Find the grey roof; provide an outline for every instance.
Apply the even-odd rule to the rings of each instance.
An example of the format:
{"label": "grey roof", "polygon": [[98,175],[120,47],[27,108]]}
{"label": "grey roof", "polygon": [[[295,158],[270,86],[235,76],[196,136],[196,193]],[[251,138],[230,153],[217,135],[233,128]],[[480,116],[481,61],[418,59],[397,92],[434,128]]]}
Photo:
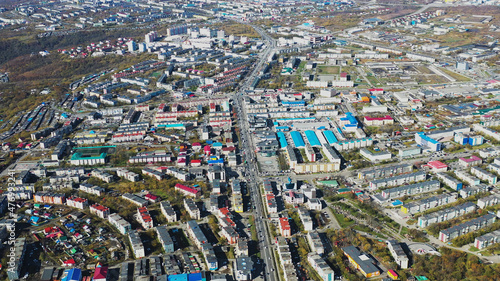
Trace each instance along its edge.
{"label": "grey roof", "polygon": [[377,272],[380,270],[373,264],[373,260],[370,258],[366,260],[361,259],[360,256],[363,255],[356,247],[352,246],[347,246],[349,247],[342,248],[345,254],[349,255],[351,258],[353,260],[358,264],[362,271],[368,274],[369,273]]}

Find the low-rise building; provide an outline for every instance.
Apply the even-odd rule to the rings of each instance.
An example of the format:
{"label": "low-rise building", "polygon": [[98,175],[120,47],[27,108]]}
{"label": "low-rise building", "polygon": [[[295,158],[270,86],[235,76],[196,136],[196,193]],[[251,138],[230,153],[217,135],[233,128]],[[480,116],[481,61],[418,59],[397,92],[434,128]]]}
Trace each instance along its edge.
{"label": "low-rise building", "polygon": [[129,242],[130,242],[133,253],[135,258],[138,259],[145,257],[145,249],[143,244],[138,233],[135,231],[130,231],[128,234],[129,238]]}
{"label": "low-rise building", "polygon": [[443,242],[447,242],[455,238],[466,234],[486,227],[492,224],[496,221],[496,216],[493,214],[487,214],[482,216],[454,226],[450,228],[442,230],[439,234],[439,239]]}
{"label": "low-rise building", "polygon": [[409,259],[407,255],[404,251],[400,244],[400,243],[395,240],[388,240],[387,242],[388,248],[395,261],[399,266],[399,267],[403,269],[407,269],[409,266]]}
{"label": "low-rise building", "polygon": [[457,198],[457,193],[450,194],[452,193],[447,193],[438,195],[412,202],[406,203],[401,206],[401,212],[408,214],[415,214],[430,209],[455,202],[456,202]]}
{"label": "low-rise building", "polygon": [[292,234],[292,230],[290,227],[290,223],[288,220],[288,218],[280,218],[279,221],[279,228],[281,236],[286,237],[290,237]]}
{"label": "low-rise building", "polygon": [[335,276],[334,272],[331,267],[327,264],[325,260],[322,258],[316,253],[309,253],[308,256],[308,261],[311,266],[317,273],[321,279],[321,280],[326,281],[330,281],[335,280]]}
{"label": "low-rise building", "polygon": [[402,197],[406,195],[412,195],[429,192],[435,191],[440,188],[440,182],[436,180],[430,180],[432,181],[427,181],[419,183],[387,189],[382,191],[382,196],[386,199],[390,199]]}
{"label": "low-rise building", "polygon": [[380,270],[375,266],[376,262],[366,254],[360,252],[356,247],[352,246],[346,247],[341,249],[347,257],[351,264],[363,274],[367,278],[375,277],[380,275]]}
{"label": "low-rise building", "polygon": [[452,189],[456,191],[458,191],[462,189],[463,187],[463,183],[451,176],[445,173],[437,173],[436,176],[439,179],[446,185]]}
{"label": "low-rise building", "polygon": [[122,196],[122,198],[127,200],[139,206],[144,207],[142,206],[147,206],[149,202],[145,199],[136,195],[128,193],[124,193]]}
{"label": "low-rise building", "polygon": [[192,196],[196,198],[200,197],[201,195],[201,190],[198,188],[189,187],[178,183],[178,184],[175,185],[175,190],[178,191],[186,196]]}
{"label": "low-rise building", "polygon": [[120,177],[124,178],[132,182],[136,182],[139,181],[140,177],[139,175],[133,172],[129,171],[125,169],[119,169],[115,172],[117,172],[117,176]]}
{"label": "low-rise building", "polygon": [[481,236],[476,238],[475,237],[474,246],[475,247],[480,250],[500,242],[500,230],[497,230],[490,233]]}
{"label": "low-rise building", "polygon": [[402,185],[406,183],[422,181],[426,179],[426,173],[421,171],[413,173],[405,174],[404,174],[392,177],[377,179],[370,181],[369,185],[371,189],[377,189],[383,187],[388,187]]}
{"label": "low-rise building", "polygon": [[470,169],[471,174],[476,176],[480,179],[488,182],[489,184],[494,185],[497,183],[497,176],[481,168],[477,167],[471,167],[471,171]]}
{"label": "low-rise building", "polygon": [[479,185],[481,180],[471,175],[464,171],[459,170],[455,170],[454,172],[457,177],[467,183],[471,186]]}
{"label": "low-rise building", "polygon": [[173,241],[170,235],[166,226],[157,226],[156,229],[157,235],[160,242],[166,254],[167,253],[173,253],[175,250]]}
{"label": "low-rise building", "polygon": [[234,274],[235,274],[235,279],[238,281],[248,281],[253,280],[252,275],[253,270],[254,270],[253,266],[253,262],[250,257],[246,256],[241,256],[236,259],[236,266]]}
{"label": "low-rise building", "polygon": [[455,218],[475,211],[477,207],[473,202],[467,202],[462,204],[435,212],[422,216],[418,217],[418,226],[423,228],[427,227],[432,224],[450,220]]}
{"label": "low-rise building", "polygon": [[144,229],[150,229],[154,227],[153,219],[148,210],[147,207],[143,206],[145,207],[139,207],[137,210],[137,217],[139,222],[140,222]]}
{"label": "low-rise building", "polygon": [[184,201],[184,206],[186,209],[191,218],[195,220],[200,220],[201,218],[201,212],[197,205],[196,206],[196,202],[192,201],[194,200],[190,198],[185,198]]}
{"label": "low-rise building", "polygon": [[324,253],[325,249],[321,239],[317,231],[309,231],[307,235],[307,239],[312,252],[321,255]]}
{"label": "low-rise building", "polygon": [[119,232],[124,235],[126,234],[132,229],[130,223],[125,220],[117,214],[115,213],[108,215],[108,220],[114,227],[118,229]]}
{"label": "low-rise building", "polygon": [[500,202],[500,196],[495,194],[493,195],[492,195],[478,199],[477,203],[478,207],[482,209],[499,204]]}
{"label": "low-rise building", "polygon": [[88,201],[87,199],[73,196],[67,198],[66,202],[67,206],[73,207],[82,210],[88,206]]}
{"label": "low-rise building", "polygon": [[480,185],[471,186],[464,188],[459,191],[460,196],[463,198],[467,198],[467,197],[475,195],[479,193],[487,192],[489,191],[489,187],[485,184],[478,184]]}
{"label": "low-rise building", "polygon": [[89,209],[91,214],[93,214],[103,219],[105,219],[109,216],[110,212],[110,209],[104,206],[97,204],[92,204]]}
{"label": "low-rise building", "polygon": [[466,168],[474,166],[481,165],[482,163],[482,159],[474,155],[470,156],[472,157],[467,158],[461,157],[458,162],[462,167]]}
{"label": "low-rise building", "polygon": [[176,212],[171,205],[169,201],[162,201],[160,204],[160,208],[163,215],[166,217],[168,223],[169,222],[176,222],[177,220],[177,214]]}

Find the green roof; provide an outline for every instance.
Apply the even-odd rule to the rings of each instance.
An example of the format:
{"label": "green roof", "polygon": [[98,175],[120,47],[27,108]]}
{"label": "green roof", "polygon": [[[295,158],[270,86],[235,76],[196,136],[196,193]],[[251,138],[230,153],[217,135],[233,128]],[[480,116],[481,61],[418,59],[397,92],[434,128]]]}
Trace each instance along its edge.
{"label": "green roof", "polygon": [[352,192],[352,189],[348,188],[342,188],[337,191],[339,193]]}
{"label": "green roof", "polygon": [[335,180],[328,180],[324,181],[318,181],[319,184],[329,186],[335,187],[339,186],[338,182]]}
{"label": "green roof", "polygon": [[423,276],[415,276],[416,280],[421,281],[429,280],[427,277]]}
{"label": "green roof", "polygon": [[98,156],[87,156],[89,157],[82,156],[82,154],[78,152],[77,152],[72,155],[71,160],[75,160],[90,159],[102,159],[106,158],[107,153],[102,153]]}

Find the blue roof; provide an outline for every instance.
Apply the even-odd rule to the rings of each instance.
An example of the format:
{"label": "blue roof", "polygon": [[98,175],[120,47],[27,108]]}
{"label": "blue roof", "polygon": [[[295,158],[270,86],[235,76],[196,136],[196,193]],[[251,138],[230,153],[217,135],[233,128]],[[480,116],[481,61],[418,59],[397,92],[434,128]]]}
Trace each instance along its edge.
{"label": "blue roof", "polygon": [[60,281],[80,281],[82,278],[82,274],[81,269],[77,268],[71,268],[73,269],[68,269],[64,272],[63,276],[66,276]]}
{"label": "blue roof", "polygon": [[201,281],[202,279],[202,274],[200,273],[193,273],[188,275],[188,280],[191,281]]}
{"label": "blue roof", "polygon": [[215,142],[214,144],[213,142],[213,146],[218,146],[219,147],[223,146],[223,144],[219,142]]}
{"label": "blue roof", "polygon": [[392,204],[394,206],[399,206],[403,204],[403,202],[399,200],[395,200]]}
{"label": "blue roof", "polygon": [[357,126],[358,124],[358,123],[357,119],[353,116],[351,112],[346,112],[346,117],[342,118],[341,119],[341,120],[345,120],[349,121],[350,125],[354,125]]}
{"label": "blue roof", "polygon": [[311,146],[321,146],[321,144],[314,131],[310,130],[308,130],[304,132]]}
{"label": "blue roof", "polygon": [[223,159],[219,159],[217,160],[208,160],[208,164],[223,164],[224,162],[224,160]]}
{"label": "blue roof", "polygon": [[168,277],[168,281],[188,281],[188,274],[179,274],[175,275],[169,275]]}
{"label": "blue roof", "polygon": [[303,140],[302,135],[297,131],[293,131],[290,133],[293,141],[295,145],[295,147],[304,147],[305,145],[304,141]]}
{"label": "blue roof", "polygon": [[324,133],[323,134],[330,145],[332,145],[337,142],[338,142],[338,140],[332,131],[326,130],[322,132]]}
{"label": "blue roof", "polygon": [[439,141],[437,141],[424,134],[425,133],[421,132],[419,133],[418,133],[422,139],[426,140],[428,142],[434,144],[439,144]]}
{"label": "blue roof", "polygon": [[282,132],[278,132],[277,135],[278,139],[280,143],[281,148],[283,148],[287,146],[288,144],[284,133]]}

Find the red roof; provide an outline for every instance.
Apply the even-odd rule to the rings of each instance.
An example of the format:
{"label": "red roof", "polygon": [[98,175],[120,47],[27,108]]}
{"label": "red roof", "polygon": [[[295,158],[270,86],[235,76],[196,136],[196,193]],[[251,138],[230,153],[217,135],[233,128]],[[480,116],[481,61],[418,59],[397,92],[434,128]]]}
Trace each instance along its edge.
{"label": "red roof", "polygon": [[204,147],[204,151],[207,152],[209,152],[211,149],[211,147],[207,145]]}
{"label": "red roof", "polygon": [[380,120],[380,121],[385,120],[393,120],[393,118],[391,116],[387,115],[383,117],[374,117],[364,116],[365,120],[369,121]]}
{"label": "red roof", "polygon": [[146,194],[145,197],[146,198],[153,200],[159,199],[157,198],[159,197],[151,194],[150,194]]}
{"label": "red roof", "polygon": [[280,218],[280,223],[281,229],[285,230],[289,230],[290,229],[290,225],[288,219],[286,218]]}
{"label": "red roof", "polygon": [[193,159],[192,161],[191,159],[191,163],[201,163],[201,160],[197,159]]}
{"label": "red roof", "polygon": [[449,167],[445,164],[439,161],[431,161],[427,163],[429,164],[428,165],[432,168],[439,169],[445,168]]}
{"label": "red roof", "polygon": [[70,259],[65,261],[62,263],[65,265],[72,265],[76,264],[76,263],[74,259]]}
{"label": "red roof", "polygon": [[464,157],[458,158],[461,160],[468,163],[471,162],[478,161],[482,161],[482,159],[474,155],[473,155],[469,158],[462,158]]}
{"label": "red roof", "polygon": [[175,185],[175,188],[180,189],[193,194],[198,194],[200,192],[199,189],[189,187],[178,183],[178,184]]}
{"label": "red roof", "polygon": [[103,279],[107,278],[108,267],[106,266],[102,267],[97,267],[94,274],[94,279]]}
{"label": "red roof", "polygon": [[104,212],[104,211],[108,211],[110,209],[106,207],[98,204],[93,204],[91,207],[91,208]]}
{"label": "red roof", "polygon": [[197,142],[196,142],[192,144],[192,148],[193,147],[197,146],[195,147],[201,147],[201,144]]}
{"label": "red roof", "polygon": [[342,72],[341,74],[340,72],[340,77],[347,77],[347,73],[346,72]]}
{"label": "red roof", "polygon": [[385,91],[381,88],[375,88],[373,89],[369,89],[370,92]]}

